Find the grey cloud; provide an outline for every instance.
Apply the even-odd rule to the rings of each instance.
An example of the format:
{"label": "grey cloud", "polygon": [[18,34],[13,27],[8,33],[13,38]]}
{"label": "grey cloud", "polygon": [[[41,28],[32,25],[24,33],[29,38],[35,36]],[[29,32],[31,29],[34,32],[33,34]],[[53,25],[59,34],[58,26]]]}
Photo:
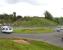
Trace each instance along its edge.
{"label": "grey cloud", "polygon": [[27,2],[31,4],[36,5],[37,4],[36,0],[24,0],[24,2]]}
{"label": "grey cloud", "polygon": [[3,7],[5,5],[1,5],[0,3],[0,7]]}
{"label": "grey cloud", "polygon": [[7,0],[5,1],[9,4],[13,4],[21,2],[25,2],[35,5],[37,4],[36,0]]}
{"label": "grey cloud", "polygon": [[19,2],[19,0],[7,0],[5,1],[9,4],[14,4]]}

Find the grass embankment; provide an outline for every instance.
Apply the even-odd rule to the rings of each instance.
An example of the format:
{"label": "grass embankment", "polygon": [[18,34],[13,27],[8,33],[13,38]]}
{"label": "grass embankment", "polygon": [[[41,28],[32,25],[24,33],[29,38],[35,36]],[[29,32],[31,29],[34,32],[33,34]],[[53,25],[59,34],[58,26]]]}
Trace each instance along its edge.
{"label": "grass embankment", "polygon": [[41,19],[37,18],[33,18],[33,19],[27,21],[23,20],[25,21],[21,21],[19,20],[13,23],[14,26],[23,26],[28,27],[33,26],[31,27],[36,27],[49,26],[56,26],[58,24],[56,22],[42,18]]}
{"label": "grass embankment", "polygon": [[17,29],[19,28],[15,29],[14,30],[15,33],[21,33],[19,34],[23,33],[27,34],[34,33],[45,33],[52,32],[54,31],[50,28],[42,28],[30,29]]}
{"label": "grass embankment", "polygon": [[[57,23],[53,21],[46,19],[42,18],[38,19],[40,18],[34,18],[26,21],[24,21],[26,20],[22,21],[19,20],[15,22],[14,21],[13,25],[19,27],[17,26],[28,27],[48,27],[57,26]],[[42,28],[38,29],[14,29],[14,32],[17,33],[43,33],[52,32],[53,30],[49,28]]]}
{"label": "grass embankment", "polygon": [[[15,39],[0,39],[0,50],[63,50],[63,48],[57,47],[47,43],[39,41],[30,40],[24,39],[24,41],[26,41],[30,44],[24,44],[15,42],[12,40],[17,40]],[[19,40],[20,40],[20,39],[19,38]]]}

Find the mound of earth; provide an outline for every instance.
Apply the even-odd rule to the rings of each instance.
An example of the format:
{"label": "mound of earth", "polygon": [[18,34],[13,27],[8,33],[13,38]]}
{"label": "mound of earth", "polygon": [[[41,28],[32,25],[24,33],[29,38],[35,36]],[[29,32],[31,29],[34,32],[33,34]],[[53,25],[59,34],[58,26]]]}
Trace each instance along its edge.
{"label": "mound of earth", "polygon": [[19,40],[12,40],[15,42],[21,44],[29,44],[31,43],[27,41],[22,39],[17,39]]}

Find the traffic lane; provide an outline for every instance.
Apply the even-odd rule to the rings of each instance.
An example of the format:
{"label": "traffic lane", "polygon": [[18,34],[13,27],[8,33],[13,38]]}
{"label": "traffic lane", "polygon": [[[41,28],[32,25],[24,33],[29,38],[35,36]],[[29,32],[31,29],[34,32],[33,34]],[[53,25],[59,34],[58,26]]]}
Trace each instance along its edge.
{"label": "traffic lane", "polygon": [[[18,35],[18,37],[27,38],[35,40],[44,41],[51,44],[61,47],[63,47],[63,41],[61,39],[63,36],[62,37],[63,33],[61,32],[62,33],[56,32],[52,33],[44,34],[23,34],[25,35],[22,34]],[[16,35],[17,37],[17,34]]]}
{"label": "traffic lane", "polygon": [[15,37],[13,36],[17,37],[21,37],[28,38],[33,38],[34,40],[34,38],[38,39],[42,39],[44,37],[45,38],[50,37],[61,38],[63,33],[53,32],[54,33],[50,33],[38,34],[32,33],[34,34],[18,34],[14,33],[8,34],[4,33],[0,33],[0,37]]}
{"label": "traffic lane", "polygon": [[0,37],[1,38],[27,38],[35,40],[44,41],[57,46],[62,47],[63,47],[63,41],[61,41],[61,36],[63,33],[61,32],[62,33],[56,32],[52,33],[42,34],[14,34],[16,33],[8,34],[2,34],[1,32]]}

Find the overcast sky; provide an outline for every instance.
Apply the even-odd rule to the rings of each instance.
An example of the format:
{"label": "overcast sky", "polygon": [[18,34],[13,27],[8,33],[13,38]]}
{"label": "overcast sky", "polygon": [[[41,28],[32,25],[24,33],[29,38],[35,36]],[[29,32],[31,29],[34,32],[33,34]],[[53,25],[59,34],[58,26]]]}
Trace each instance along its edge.
{"label": "overcast sky", "polygon": [[63,0],[0,0],[0,14],[4,13],[13,14],[11,13],[16,12],[18,16],[19,15],[26,16],[24,15],[29,16],[44,16],[44,13],[46,10],[50,12],[54,17],[58,17],[63,16]]}

